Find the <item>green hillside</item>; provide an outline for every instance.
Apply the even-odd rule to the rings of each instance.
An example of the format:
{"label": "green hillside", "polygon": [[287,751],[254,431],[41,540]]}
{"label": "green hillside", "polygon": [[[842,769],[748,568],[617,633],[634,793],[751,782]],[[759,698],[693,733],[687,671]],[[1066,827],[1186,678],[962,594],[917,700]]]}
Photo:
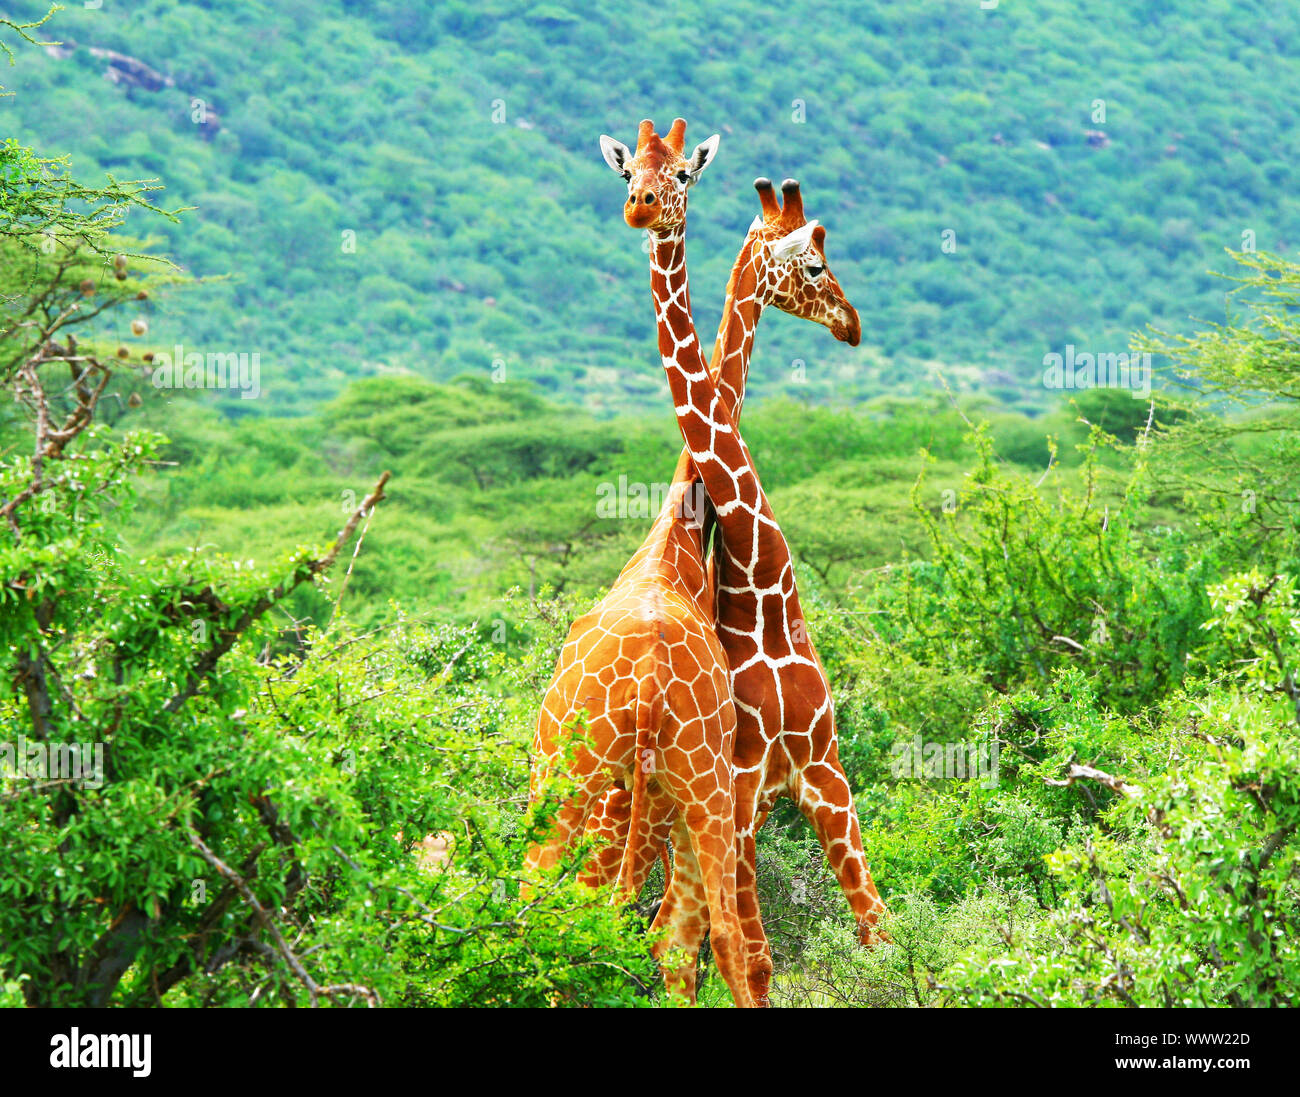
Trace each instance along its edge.
{"label": "green hillside", "polygon": [[[158,301],[154,333],[160,346],[259,352],[265,398],[227,401],[231,412],[303,412],[340,391],[346,379],[399,370],[442,381],[463,374],[529,380],[554,399],[596,412],[655,409],[662,398],[639,237],[620,223],[622,187],[596,154],[601,131],[631,140],[640,115],[689,118],[688,140],[722,133],[720,157],[692,201],[692,261],[701,329],[712,330],[731,258],[757,206],[749,182],[757,175],[801,177],[811,213],[828,225],[831,265],[862,313],[866,348],[853,351],[781,316],[766,323],[753,370],[755,397],[827,402],[932,390],[934,364],[953,381],[1031,410],[1056,402],[1040,383],[1042,355],[1065,347],[1122,352],[1133,329],[1221,315],[1221,294],[1206,269],[1222,269],[1224,247],[1285,250],[1300,243],[1300,106],[1278,90],[1300,84],[1300,9],[1261,0],[1005,1],[992,10],[950,0],[826,4],[796,25],[771,4],[599,5],[288,0],[276,4],[143,1],[92,8],[69,4],[46,29],[63,48],[29,52],[6,79],[17,95],[0,101],[5,131],[49,155],[69,153],[77,177],[159,177],[169,204],[198,207],[177,226],[163,227],[160,248],[200,277],[230,275],[181,300]],[[44,15],[45,0],[9,3],[16,17]]]}
{"label": "green hillside", "polygon": [[[643,538],[657,509],[646,503],[671,480],[681,439],[671,419],[599,419],[527,396],[516,386],[388,378],[359,382],[312,417],[226,420],[190,400],[161,401],[144,388],[145,405],[121,425],[160,430],[173,440],[161,453],[169,465],[145,482],[127,547],[181,556],[197,545],[260,561],[330,535],[382,470],[394,476],[348,587],[347,610],[363,625],[384,621],[392,600],[409,609],[464,620],[500,613],[496,601],[513,588],[535,595],[544,588],[583,601],[609,585]],[[912,512],[911,488],[924,467],[919,451],[925,447],[943,462],[930,473],[931,502],[938,507],[943,488],[956,489],[973,452],[954,408],[910,401],[869,407],[861,414],[772,402],[752,412],[745,436],[764,455],[763,480],[802,564],[806,583],[837,597],[869,571],[924,548],[925,531]],[[997,433],[1017,459],[1040,470],[1047,465],[1044,425],[1066,439],[1066,465],[1079,459],[1068,445],[1086,434],[1067,414],[1042,425],[1016,414],[999,417]],[[296,613],[323,621],[329,614],[328,597],[304,591]],[[1121,393],[1117,410],[1145,417],[1146,407]]]}

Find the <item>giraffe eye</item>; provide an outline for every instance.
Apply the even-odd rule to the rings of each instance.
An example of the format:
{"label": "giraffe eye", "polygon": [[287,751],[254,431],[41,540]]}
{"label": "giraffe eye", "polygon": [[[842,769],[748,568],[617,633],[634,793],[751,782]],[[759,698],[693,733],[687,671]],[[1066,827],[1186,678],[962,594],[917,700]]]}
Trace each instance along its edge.
{"label": "giraffe eye", "polygon": [[813,278],[817,278],[824,272],[825,268],[823,265],[808,265],[805,269],[809,277]]}
{"label": "giraffe eye", "polygon": [[689,181],[690,177],[690,173],[685,170],[677,172],[677,179],[681,184],[686,185]]}
{"label": "giraffe eye", "polygon": [[632,177],[630,170],[625,170],[622,172],[622,176],[626,181],[630,182]]}

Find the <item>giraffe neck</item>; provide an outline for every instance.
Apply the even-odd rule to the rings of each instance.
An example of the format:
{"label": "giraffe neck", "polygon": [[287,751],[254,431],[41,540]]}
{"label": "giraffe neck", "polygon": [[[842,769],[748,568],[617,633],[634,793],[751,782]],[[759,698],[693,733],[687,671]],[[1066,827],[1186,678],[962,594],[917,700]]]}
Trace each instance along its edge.
{"label": "giraffe neck", "polygon": [[755,241],[752,237],[747,239],[736,259],[728,282],[722,315],[710,364],[710,372],[717,386],[719,394],[734,422],[739,423],[747,382],[749,363],[758,323],[764,306],[759,294],[760,280],[753,251]]}
{"label": "giraffe neck", "polygon": [[714,592],[705,567],[705,500],[698,481],[687,476],[674,481],[652,528],[636,553],[625,566],[619,577],[619,584],[652,572],[658,583],[670,586],[695,605],[703,616],[712,617],[715,606]]}
{"label": "giraffe neck", "polygon": [[[728,283],[718,330],[709,366],[709,372],[733,420],[738,422],[745,394],[750,357],[758,323],[764,304],[760,297],[761,276],[753,253],[754,239],[747,238],[734,264]],[[695,486],[701,483],[688,450],[684,449],[677,464],[672,482],[674,486],[686,481]],[[707,543],[714,518],[708,514],[701,537],[702,544]]]}
{"label": "giraffe neck", "polygon": [[674,230],[653,230],[649,231],[651,287],[656,313],[658,343],[661,357],[668,369],[668,362],[680,358],[691,369],[701,357],[691,312],[685,258],[685,231],[682,227]]}
{"label": "giraffe neck", "polygon": [[[723,582],[727,587],[758,590],[768,587],[790,566],[789,551],[762,492],[756,472],[727,405],[705,365],[691,315],[686,270],[684,229],[651,233],[651,280],[657,315],[659,346],[681,432],[692,460],[707,490],[725,544]],[[752,326],[743,323],[752,306],[742,306],[734,294],[723,324],[723,357],[729,340],[745,351],[732,359],[729,373],[741,381],[732,391],[739,398],[752,339]]]}

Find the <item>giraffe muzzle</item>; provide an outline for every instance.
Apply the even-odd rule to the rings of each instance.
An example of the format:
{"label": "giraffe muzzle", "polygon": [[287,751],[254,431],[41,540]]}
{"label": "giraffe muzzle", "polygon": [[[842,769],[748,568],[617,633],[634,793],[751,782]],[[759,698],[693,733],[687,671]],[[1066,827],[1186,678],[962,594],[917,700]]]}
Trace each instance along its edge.
{"label": "giraffe muzzle", "polygon": [[861,331],[860,321],[857,311],[851,307],[846,307],[845,314],[838,318],[832,326],[832,333],[838,340],[846,342],[851,346],[856,346],[860,343]]}
{"label": "giraffe muzzle", "polygon": [[646,190],[639,194],[634,194],[629,196],[625,205],[625,220],[632,228],[647,228],[660,216],[661,208],[654,190]]}

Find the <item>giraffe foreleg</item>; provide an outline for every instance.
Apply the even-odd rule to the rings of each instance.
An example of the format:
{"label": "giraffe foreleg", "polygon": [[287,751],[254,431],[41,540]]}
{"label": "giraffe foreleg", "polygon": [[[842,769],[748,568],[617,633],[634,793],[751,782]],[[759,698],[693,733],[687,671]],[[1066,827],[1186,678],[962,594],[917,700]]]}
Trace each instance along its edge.
{"label": "giraffe foreleg", "polygon": [[888,943],[889,937],[878,924],[886,910],[870,874],[862,844],[859,820],[848,780],[837,760],[812,761],[799,775],[796,798],[801,811],[815,830],[831,868],[854,914],[859,938],[863,946],[870,947],[879,942]]}

